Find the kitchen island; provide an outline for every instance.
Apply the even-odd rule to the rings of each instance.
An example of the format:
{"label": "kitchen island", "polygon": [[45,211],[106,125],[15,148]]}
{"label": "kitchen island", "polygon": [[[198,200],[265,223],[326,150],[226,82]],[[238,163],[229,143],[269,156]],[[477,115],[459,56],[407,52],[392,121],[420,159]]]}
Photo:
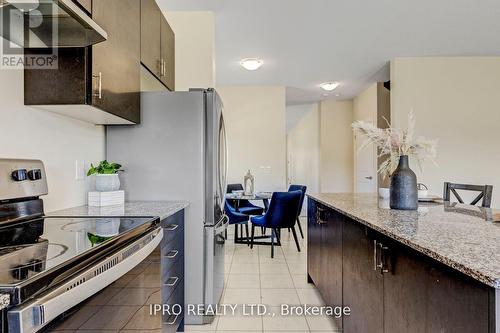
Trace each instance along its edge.
{"label": "kitchen island", "polygon": [[337,320],[337,324],[346,332],[499,332],[496,324],[500,309],[496,301],[500,296],[500,224],[491,222],[492,210],[463,205],[430,203],[420,205],[419,211],[399,211],[386,209],[387,203],[379,200],[375,194],[311,194],[308,201],[308,277],[318,288],[327,304],[349,306],[352,314]]}

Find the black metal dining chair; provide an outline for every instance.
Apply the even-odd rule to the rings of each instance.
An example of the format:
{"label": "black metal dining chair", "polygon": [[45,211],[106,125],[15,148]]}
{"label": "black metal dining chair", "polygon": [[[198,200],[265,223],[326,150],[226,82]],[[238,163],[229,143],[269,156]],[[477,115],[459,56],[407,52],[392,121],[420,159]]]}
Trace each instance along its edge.
{"label": "black metal dining chair", "polygon": [[450,202],[452,192],[458,202],[463,204],[465,202],[457,191],[458,190],[480,192],[470,204],[471,205],[476,205],[481,200],[481,206],[487,208],[491,208],[493,185],[479,185],[461,184],[446,182],[444,184],[444,191],[443,198],[445,202]]}

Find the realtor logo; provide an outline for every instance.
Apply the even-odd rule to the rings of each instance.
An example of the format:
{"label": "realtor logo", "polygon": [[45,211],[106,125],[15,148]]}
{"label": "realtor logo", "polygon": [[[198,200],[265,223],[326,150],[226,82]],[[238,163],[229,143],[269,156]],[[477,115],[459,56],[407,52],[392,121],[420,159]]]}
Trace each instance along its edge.
{"label": "realtor logo", "polygon": [[1,20],[0,29],[0,35],[2,36],[0,48],[0,69],[21,69],[25,68],[36,69],[57,69],[58,51],[58,47],[52,47],[58,45],[58,20],[52,18],[57,17],[58,9],[57,5],[53,2],[44,2],[40,3],[39,0],[0,0],[0,16]]}

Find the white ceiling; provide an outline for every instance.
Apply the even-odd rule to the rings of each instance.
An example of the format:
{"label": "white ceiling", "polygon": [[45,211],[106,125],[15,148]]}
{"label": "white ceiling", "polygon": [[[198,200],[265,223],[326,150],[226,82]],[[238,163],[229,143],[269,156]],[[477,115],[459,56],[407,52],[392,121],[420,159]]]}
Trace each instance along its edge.
{"label": "white ceiling", "polygon": [[[283,85],[287,87],[287,103],[292,104],[302,104],[323,99],[341,99],[355,96],[372,82],[389,79],[388,62],[395,57],[413,56],[466,55],[500,55],[500,1],[496,0],[341,0],[157,0],[162,10],[210,10],[216,14],[216,75],[217,85]],[[246,57],[261,57],[265,62],[260,70],[252,72],[242,69],[239,65],[239,60]],[[342,95],[324,97],[318,85],[325,81],[341,81],[341,86],[334,92]]]}

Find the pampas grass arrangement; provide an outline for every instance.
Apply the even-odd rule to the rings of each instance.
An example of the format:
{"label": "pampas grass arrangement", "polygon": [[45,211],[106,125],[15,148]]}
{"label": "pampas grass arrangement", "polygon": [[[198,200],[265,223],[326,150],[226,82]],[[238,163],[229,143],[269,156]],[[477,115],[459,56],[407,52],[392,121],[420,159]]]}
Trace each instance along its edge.
{"label": "pampas grass arrangement", "polygon": [[357,121],[352,124],[353,130],[363,134],[367,138],[360,148],[361,149],[370,144],[374,144],[380,149],[378,157],[386,158],[379,167],[378,171],[384,178],[391,175],[398,166],[400,156],[407,155],[417,161],[421,170],[424,160],[430,160],[434,162],[436,156],[438,139],[429,140],[421,136],[415,138],[415,124],[416,122],[413,110],[408,113],[408,127],[404,130],[391,127],[390,123],[386,121],[389,128],[382,129],[368,122],[361,121]]}

